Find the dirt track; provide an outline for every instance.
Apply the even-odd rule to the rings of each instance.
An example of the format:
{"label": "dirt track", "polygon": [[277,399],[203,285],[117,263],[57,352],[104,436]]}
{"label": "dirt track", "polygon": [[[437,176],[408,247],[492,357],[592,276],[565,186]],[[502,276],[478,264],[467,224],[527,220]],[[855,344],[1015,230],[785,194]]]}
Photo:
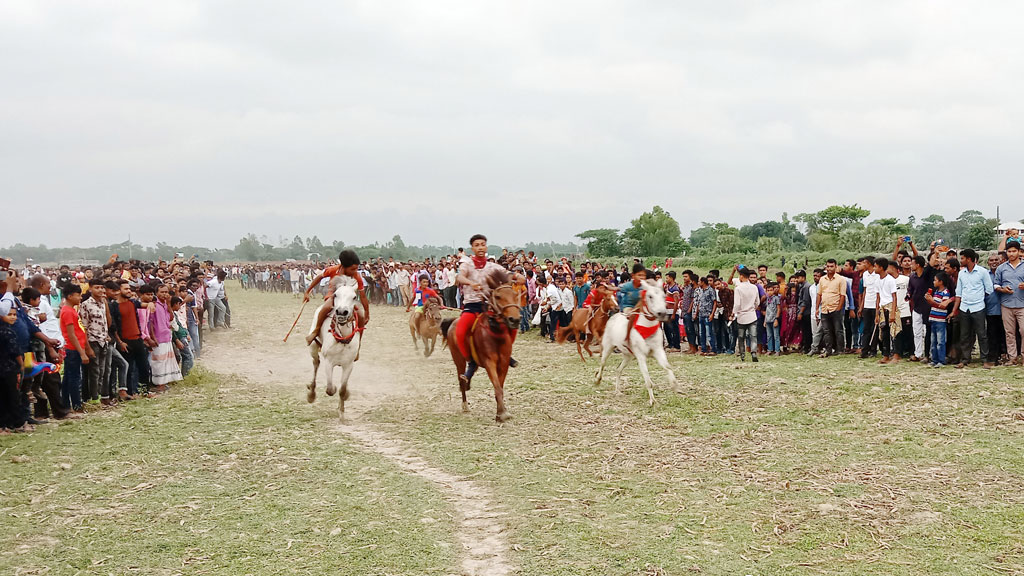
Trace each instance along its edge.
{"label": "dirt track", "polygon": [[[386,457],[402,469],[434,483],[456,510],[456,538],[462,546],[461,567],[463,575],[497,576],[513,573],[502,513],[484,486],[435,467],[414,452],[407,443],[366,422],[361,416],[366,411],[391,402],[415,402],[435,394],[457,391],[454,381],[454,368],[447,350],[442,350],[439,342],[434,355],[427,359],[413,349],[404,312],[396,309],[375,307],[358,362],[349,383],[350,399],[346,403],[346,422],[331,421],[330,425],[346,435],[357,445]],[[305,314],[287,343],[281,341],[299,307],[297,299],[294,307],[280,307],[280,295],[272,301],[277,305],[263,308],[250,304],[251,298],[269,299],[246,294],[232,301],[235,328],[228,335],[213,334],[209,340],[220,343],[202,356],[202,364],[215,372],[240,375],[254,385],[281,387],[303,399],[312,373],[311,359],[302,339],[312,318],[312,304],[307,306]],[[338,398],[326,396],[322,374],[319,380],[317,403],[335,408]],[[459,406],[453,401],[453,415]],[[493,410],[492,405],[478,409]]]}

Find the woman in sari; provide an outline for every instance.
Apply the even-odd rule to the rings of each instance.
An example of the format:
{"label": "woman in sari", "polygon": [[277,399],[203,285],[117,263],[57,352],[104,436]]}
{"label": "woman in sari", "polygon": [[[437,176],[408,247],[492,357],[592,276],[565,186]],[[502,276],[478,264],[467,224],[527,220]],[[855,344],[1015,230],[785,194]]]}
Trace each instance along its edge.
{"label": "woman in sari", "polygon": [[155,308],[149,318],[149,324],[151,336],[155,341],[156,347],[150,351],[150,364],[153,384],[157,392],[165,390],[168,383],[180,381],[183,379],[174,351],[172,343],[172,331],[171,327],[172,313],[170,303],[170,291],[167,284],[161,284],[156,291],[157,300],[155,304]]}

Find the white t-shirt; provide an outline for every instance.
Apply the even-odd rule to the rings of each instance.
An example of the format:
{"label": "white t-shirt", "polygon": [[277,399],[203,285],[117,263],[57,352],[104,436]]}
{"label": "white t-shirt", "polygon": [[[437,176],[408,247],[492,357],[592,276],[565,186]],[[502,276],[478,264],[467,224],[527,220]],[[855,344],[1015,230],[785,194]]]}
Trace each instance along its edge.
{"label": "white t-shirt", "polygon": [[880,307],[885,307],[891,305],[893,298],[893,293],[895,293],[897,288],[896,279],[889,275],[888,275],[883,279],[881,280],[878,286],[879,302]]}
{"label": "white t-shirt", "polygon": [[575,307],[575,295],[572,289],[567,287],[561,291],[561,298],[563,306],[562,309],[565,312],[572,312]]}
{"label": "white t-shirt", "polygon": [[873,272],[865,272],[862,276],[864,287],[863,296],[864,294],[864,303],[863,307],[866,309],[875,309],[876,305],[876,299],[879,289],[880,278],[878,274]]}
{"label": "white t-shirt", "polygon": [[40,299],[39,312],[45,314],[46,320],[40,324],[39,328],[45,336],[59,341],[62,346],[66,345],[61,331],[58,318],[49,302],[49,298],[44,296]]}
{"label": "white t-shirt", "polygon": [[206,281],[206,295],[208,300],[213,300],[217,299],[220,292],[221,286],[217,279],[214,278]]}
{"label": "white t-shirt", "polygon": [[545,302],[547,305],[549,310],[553,310],[557,311],[561,310],[561,295],[557,287],[550,283],[545,287]]}
{"label": "white t-shirt", "polygon": [[748,282],[738,282],[734,290],[733,313],[738,324],[744,325],[748,325],[757,321],[757,315],[756,311],[760,298],[757,286]]}
{"label": "white t-shirt", "polygon": [[909,277],[902,274],[895,279],[895,281],[898,307],[901,318],[909,318],[911,315],[911,303],[906,299],[909,283]]}

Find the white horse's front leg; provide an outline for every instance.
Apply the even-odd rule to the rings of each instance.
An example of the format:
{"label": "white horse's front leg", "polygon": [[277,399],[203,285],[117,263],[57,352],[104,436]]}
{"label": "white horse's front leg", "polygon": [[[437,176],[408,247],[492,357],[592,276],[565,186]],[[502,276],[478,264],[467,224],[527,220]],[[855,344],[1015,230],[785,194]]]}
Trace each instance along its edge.
{"label": "white horse's front leg", "polygon": [[607,360],[610,355],[612,350],[612,346],[604,346],[602,350],[600,358],[600,363],[596,375],[595,387],[600,385],[603,377],[603,374]]}
{"label": "white horse's front leg", "polygon": [[335,366],[333,364],[329,364],[326,373],[326,392],[329,396],[333,396],[336,391],[333,381],[333,374]]}
{"label": "white horse's front leg", "polygon": [[652,354],[658,363],[667,372],[671,386],[675,392],[681,392],[676,378],[672,370],[668,361],[664,348],[654,348]]}
{"label": "white horse's front leg", "polygon": [[647,370],[647,355],[652,354],[647,347],[647,343],[643,341],[640,345],[633,348],[636,352],[637,362],[640,366],[640,372],[643,376],[643,382],[647,387],[647,406],[654,406],[654,383],[650,378],[650,371]]}
{"label": "white horse's front leg", "polygon": [[339,406],[338,408],[339,418],[344,418],[345,406],[345,402],[349,397],[349,392],[347,388],[348,381],[353,369],[354,362],[351,362],[342,367],[343,371],[341,377],[341,381],[339,395]]}

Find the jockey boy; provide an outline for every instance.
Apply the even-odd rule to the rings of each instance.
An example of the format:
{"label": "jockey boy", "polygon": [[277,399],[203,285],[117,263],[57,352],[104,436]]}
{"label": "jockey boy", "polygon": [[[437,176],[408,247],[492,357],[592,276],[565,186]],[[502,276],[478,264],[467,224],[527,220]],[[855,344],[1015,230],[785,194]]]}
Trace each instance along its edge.
{"label": "jockey boy", "polygon": [[434,298],[439,302],[443,302],[438,293],[429,286],[429,277],[426,273],[419,276],[419,284],[414,295],[414,299],[407,305],[406,312],[409,312],[412,307],[416,307],[417,311],[422,312],[428,298]]}
{"label": "jockey boy", "polygon": [[355,312],[360,326],[366,326],[369,320],[369,304],[365,291],[365,285],[362,277],[359,273],[360,259],[353,250],[343,250],[339,255],[339,264],[329,267],[311,281],[304,295],[303,302],[309,302],[311,291],[325,278],[330,280],[325,298],[325,303],[320,309],[315,327],[311,333],[306,337],[306,342],[309,346],[319,334],[323,324],[330,313],[334,308],[334,293],[339,286],[347,284],[355,287],[359,296],[359,302],[355,307]]}
{"label": "jockey boy", "polygon": [[[467,261],[463,261],[459,267],[459,272],[456,278],[456,285],[462,286],[463,296],[463,310],[456,325],[456,342],[460,352],[467,361],[466,373],[459,377],[463,383],[468,384],[478,367],[472,357],[466,339],[477,316],[485,312],[490,291],[487,279],[494,272],[504,272],[504,268],[494,262],[487,260],[487,238],[481,234],[476,234],[469,239],[473,256]],[[513,345],[518,331],[513,329],[511,335]],[[508,365],[515,367],[517,362],[511,357]],[[513,279],[519,278],[517,273]]]}
{"label": "jockey boy", "polygon": [[618,287],[618,302],[620,310],[629,317],[629,321],[627,332],[627,341],[636,321],[636,315],[632,314],[633,310],[638,304],[640,299],[641,287],[646,277],[646,269],[642,263],[635,263],[632,269],[631,282],[624,283]]}

